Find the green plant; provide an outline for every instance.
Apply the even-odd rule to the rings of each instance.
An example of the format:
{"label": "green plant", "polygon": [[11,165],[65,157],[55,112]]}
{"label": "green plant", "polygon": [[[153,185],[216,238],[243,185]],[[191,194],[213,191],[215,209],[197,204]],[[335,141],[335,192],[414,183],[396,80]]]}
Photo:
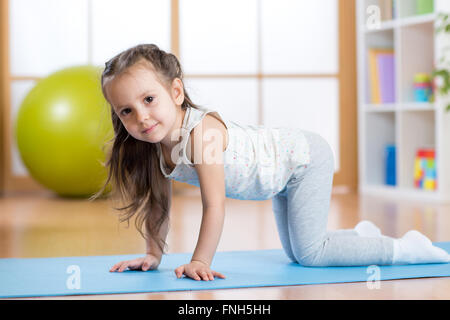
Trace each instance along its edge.
{"label": "green plant", "polygon": [[[442,48],[441,57],[439,60],[439,64],[432,74],[432,81],[436,86],[440,95],[445,96],[449,95],[450,91],[450,56],[447,52],[450,50],[450,46],[446,46]],[[439,13],[437,18],[435,30],[436,34],[442,34],[447,37],[450,33],[450,27],[449,14],[443,13]],[[450,111],[450,104],[448,104],[445,111]]]}

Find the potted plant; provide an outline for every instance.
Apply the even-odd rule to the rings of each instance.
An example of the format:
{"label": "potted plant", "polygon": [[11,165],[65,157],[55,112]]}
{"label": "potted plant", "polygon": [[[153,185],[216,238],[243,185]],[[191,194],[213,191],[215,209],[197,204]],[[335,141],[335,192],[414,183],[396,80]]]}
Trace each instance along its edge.
{"label": "potted plant", "polygon": [[[435,69],[432,74],[432,79],[437,93],[444,97],[448,97],[450,93],[450,53],[449,55],[450,48],[450,44],[445,43],[447,44],[441,48],[441,52],[442,56],[441,56],[437,65]],[[437,18],[436,25],[436,34],[439,34],[443,36],[445,41],[447,42],[449,38],[450,32],[450,25],[449,14],[443,13],[439,13]],[[448,103],[446,107],[446,111],[450,111],[450,103]]]}

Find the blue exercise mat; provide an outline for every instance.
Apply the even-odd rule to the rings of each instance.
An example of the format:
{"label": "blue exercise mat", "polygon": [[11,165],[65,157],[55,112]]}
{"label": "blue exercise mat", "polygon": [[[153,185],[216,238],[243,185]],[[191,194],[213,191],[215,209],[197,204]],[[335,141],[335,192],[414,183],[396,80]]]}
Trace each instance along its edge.
{"label": "blue exercise mat", "polygon": [[[166,291],[197,290],[274,286],[352,282],[364,282],[368,281],[431,277],[450,277],[450,264],[431,264],[396,266],[379,266],[379,268],[359,267],[304,267],[290,261],[281,249],[273,250],[239,251],[217,252],[213,262],[212,269],[224,274],[226,279],[217,278],[212,281],[196,281],[185,277],[177,279],[173,269],[190,261],[191,253],[181,253],[164,255],[158,270],[142,271],[109,272],[110,268],[119,261],[132,259],[143,255],[98,256],[45,258],[14,258],[0,259],[0,298],[72,295],[135,293]],[[450,242],[442,242],[434,244],[450,253]]]}

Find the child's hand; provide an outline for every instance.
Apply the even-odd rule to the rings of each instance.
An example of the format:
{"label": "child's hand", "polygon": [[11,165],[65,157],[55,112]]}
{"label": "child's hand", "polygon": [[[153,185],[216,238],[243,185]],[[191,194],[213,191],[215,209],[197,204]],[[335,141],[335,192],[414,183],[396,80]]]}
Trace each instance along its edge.
{"label": "child's hand", "polygon": [[179,279],[183,274],[195,280],[206,280],[204,281],[214,280],[214,276],[224,279],[225,276],[218,272],[211,270],[208,265],[204,263],[199,261],[194,260],[187,264],[183,265],[175,269],[175,274]]}
{"label": "child's hand", "polygon": [[117,272],[122,272],[128,268],[131,270],[137,270],[141,269],[143,271],[151,270],[155,269],[159,266],[160,260],[155,257],[154,255],[148,254],[144,257],[126,261],[122,261],[114,265],[110,270],[110,272],[119,271]]}

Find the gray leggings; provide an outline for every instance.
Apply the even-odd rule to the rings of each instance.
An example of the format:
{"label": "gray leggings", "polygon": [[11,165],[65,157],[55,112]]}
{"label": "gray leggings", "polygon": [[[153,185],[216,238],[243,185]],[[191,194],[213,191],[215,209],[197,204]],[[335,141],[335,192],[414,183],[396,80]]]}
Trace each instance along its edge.
{"label": "gray leggings", "polygon": [[391,265],[393,260],[393,239],[386,237],[360,237],[354,229],[330,231],[326,230],[329,211],[333,176],[334,172],[334,160],[332,151],[326,140],[319,135],[308,131],[303,131],[310,145],[311,159],[310,164],[298,167],[289,180],[285,188],[271,200],[279,235],[284,251],[291,260],[305,266],[355,266],[378,265]]}

